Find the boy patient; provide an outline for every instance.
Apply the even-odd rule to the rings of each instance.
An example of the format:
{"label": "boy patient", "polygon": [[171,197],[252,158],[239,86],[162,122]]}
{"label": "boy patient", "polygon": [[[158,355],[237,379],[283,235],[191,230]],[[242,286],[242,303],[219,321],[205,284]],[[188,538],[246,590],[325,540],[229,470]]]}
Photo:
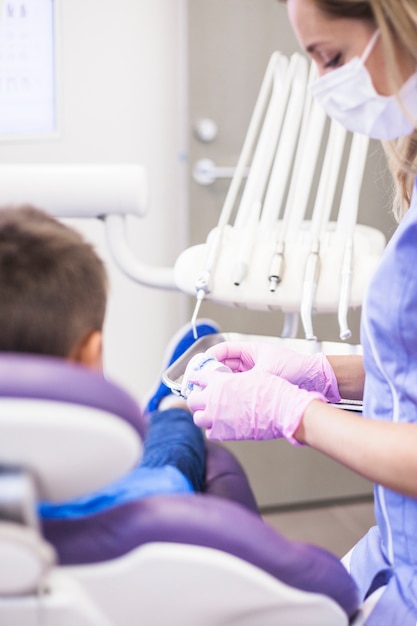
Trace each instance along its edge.
{"label": "boy patient", "polygon": [[[65,359],[102,373],[102,333],[107,301],[107,278],[104,265],[90,244],[76,231],[39,209],[29,206],[0,207],[0,288],[2,294],[0,308],[0,351],[48,355]],[[205,445],[202,433],[194,424],[185,402],[173,395],[165,385],[158,381],[145,406],[145,413],[148,419],[148,429],[144,443],[144,454],[140,464],[124,477],[105,488],[83,497],[59,504],[41,504],[39,511],[42,518],[80,518],[131,501],[152,495],[201,491],[204,486],[205,464]],[[179,330],[168,346],[165,367],[179,357],[194,341],[190,325]],[[198,325],[198,337],[219,331],[211,321],[201,320]]]}

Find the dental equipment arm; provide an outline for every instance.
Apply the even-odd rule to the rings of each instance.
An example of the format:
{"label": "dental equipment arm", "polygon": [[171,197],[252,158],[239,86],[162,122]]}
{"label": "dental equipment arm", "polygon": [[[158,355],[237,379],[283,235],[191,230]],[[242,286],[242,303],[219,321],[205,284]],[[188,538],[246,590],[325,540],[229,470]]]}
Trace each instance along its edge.
{"label": "dental equipment arm", "polygon": [[[274,293],[282,279],[285,268],[285,244],[287,236],[288,225],[292,221],[296,220],[299,226],[304,215],[305,210],[305,206],[301,198],[297,197],[297,190],[302,186],[298,184],[298,176],[304,164],[305,153],[304,144],[308,129],[308,122],[312,98],[309,95],[300,97],[300,94],[296,88],[294,95],[298,96],[298,102],[303,101],[303,108],[298,110],[297,126],[299,127],[299,139],[297,147],[293,144],[293,151],[295,148],[295,155],[293,167],[293,172],[286,202],[281,226],[278,233],[274,252],[271,259],[268,274],[269,288],[270,292]],[[270,194],[273,188],[266,194],[264,213],[262,217],[265,224],[270,212]],[[297,88],[305,87],[306,81],[306,67],[303,67],[296,83]],[[315,68],[313,63],[310,67],[309,79],[311,80],[315,73]],[[274,165],[274,169],[280,165],[279,160],[279,154]],[[295,108],[292,102],[292,112],[295,113]]]}
{"label": "dental equipment arm", "polygon": [[338,387],[338,381],[332,368],[326,356],[322,353],[310,355],[266,342],[222,342],[208,349],[206,352],[235,372],[245,372],[258,365],[267,372],[281,377],[307,391],[316,391],[322,393],[329,402],[338,402],[341,398]]}
{"label": "dental equipment arm", "polygon": [[320,181],[317,192],[311,226],[311,247],[306,264],[300,310],[301,318],[307,340],[316,340],[313,330],[313,324],[312,319],[314,303],[319,279],[321,262],[320,255],[321,240],[326,231],[330,217],[345,142],[346,132],[338,123],[332,121]]}
{"label": "dental equipment arm", "polygon": [[211,290],[211,283],[221,245],[224,230],[230,220],[252,150],[261,125],[270,90],[272,85],[276,66],[283,57],[278,51],[271,55],[256,104],[236,167],[222,210],[215,235],[209,247],[204,266],[195,283],[196,303],[191,322],[195,339],[196,337],[196,320],[203,300]]}
{"label": "dental equipment arm", "polygon": [[130,247],[127,239],[125,217],[120,215],[109,215],[104,218],[106,237],[110,253],[117,266],[123,272],[132,280],[146,286],[169,290],[175,290],[177,289],[174,277],[174,272],[173,268],[167,267],[154,267],[150,265],[142,263],[133,252]]}
{"label": "dental equipment arm", "polygon": [[340,293],[338,311],[338,319],[340,331],[340,339],[345,340],[351,337],[347,319],[353,271],[353,247],[354,231],[357,220],[360,190],[364,173],[369,142],[369,138],[364,135],[355,134],[352,139],[352,145],[340,205],[337,227],[337,234],[345,246],[341,275]]}
{"label": "dental equipment arm", "polygon": [[325,396],[317,392],[309,392],[290,383],[284,379],[269,373],[259,366],[245,372],[227,373],[216,370],[208,371],[204,369],[190,373],[189,383],[194,386],[187,400],[189,408],[194,414],[194,422],[200,427],[207,429],[206,433],[208,440],[265,440],[284,437],[294,445],[299,445],[293,434],[299,426],[307,406],[314,400],[326,402]]}
{"label": "dental equipment arm", "polygon": [[135,163],[114,163],[110,164],[98,163],[73,164],[39,163],[19,164],[0,165],[0,177],[2,181],[0,192],[0,203],[17,205],[28,202],[41,208],[57,218],[95,218],[103,220],[110,253],[118,267],[131,279],[141,284],[156,288],[177,290],[173,268],[153,266],[140,260],[130,246],[126,230],[126,222],[127,216],[139,218],[146,216],[148,205],[148,177],[145,167]]}

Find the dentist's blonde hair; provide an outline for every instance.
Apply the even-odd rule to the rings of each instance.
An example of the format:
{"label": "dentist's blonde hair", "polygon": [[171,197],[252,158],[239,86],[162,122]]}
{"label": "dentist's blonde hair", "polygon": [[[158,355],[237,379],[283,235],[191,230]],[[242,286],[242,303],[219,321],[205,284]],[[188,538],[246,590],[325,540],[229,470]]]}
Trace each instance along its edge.
{"label": "dentist's blonde hair", "polygon": [[[374,23],[375,28],[379,28],[388,68],[390,80],[394,90],[398,91],[401,85],[401,80],[395,53],[399,45],[417,67],[417,0],[314,0],[318,9],[331,18],[358,19]],[[417,171],[417,128],[409,135],[394,141],[384,142],[384,148],[388,158],[389,167],[393,177],[394,185],[393,212],[398,222],[409,208],[414,181]]]}
{"label": "dentist's blonde hair", "polygon": [[[417,4],[415,0],[370,0],[376,23],[381,31],[381,36],[393,85],[397,90],[399,86],[399,74],[395,59],[395,49],[400,44],[417,68]],[[388,159],[389,166],[394,179],[395,189],[393,204],[393,210],[398,222],[409,208],[414,182],[417,172],[417,128],[412,133],[395,141],[385,142],[384,146]]]}

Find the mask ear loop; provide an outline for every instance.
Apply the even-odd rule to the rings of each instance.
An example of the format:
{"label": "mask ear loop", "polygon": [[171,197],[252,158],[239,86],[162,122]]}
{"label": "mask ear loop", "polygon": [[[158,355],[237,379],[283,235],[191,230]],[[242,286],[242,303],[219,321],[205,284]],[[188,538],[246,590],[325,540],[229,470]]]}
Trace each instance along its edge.
{"label": "mask ear loop", "polygon": [[[363,65],[365,64],[374,47],[377,40],[380,34],[380,29],[378,28],[374,33],[367,45],[363,53],[360,58]],[[395,96],[405,116],[408,120],[413,126],[416,131],[417,129],[417,120],[412,117],[409,112],[404,105],[399,94],[396,92]]]}
{"label": "mask ear loop", "polygon": [[360,58],[362,64],[365,65],[366,62],[371,53],[380,34],[380,30],[378,27],[374,33],[371,38],[366,47]]}

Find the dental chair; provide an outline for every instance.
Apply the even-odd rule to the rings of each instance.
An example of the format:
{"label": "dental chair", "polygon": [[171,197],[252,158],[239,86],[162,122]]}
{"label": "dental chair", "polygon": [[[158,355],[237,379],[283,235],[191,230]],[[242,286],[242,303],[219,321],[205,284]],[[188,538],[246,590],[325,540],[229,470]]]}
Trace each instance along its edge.
{"label": "dental chair", "polygon": [[357,589],[337,557],[315,546],[286,540],[261,520],[243,472],[226,450],[212,457],[211,450],[220,451],[214,444],[208,449],[209,465],[206,494],[154,496],[81,519],[39,521],[36,510],[37,501],[57,502],[81,495],[120,477],[140,460],[145,423],[136,402],[119,387],[83,367],[53,358],[3,353],[0,358],[0,623],[4,626],[155,626],[285,625],[346,626],[358,612]]}

